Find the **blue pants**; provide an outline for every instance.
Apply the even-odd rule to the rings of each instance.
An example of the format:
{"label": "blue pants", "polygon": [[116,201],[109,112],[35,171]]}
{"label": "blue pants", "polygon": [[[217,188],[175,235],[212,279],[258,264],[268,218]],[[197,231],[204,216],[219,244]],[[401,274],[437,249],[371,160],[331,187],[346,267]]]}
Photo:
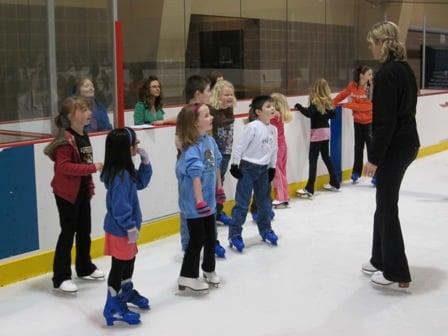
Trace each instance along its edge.
{"label": "blue pants", "polygon": [[268,193],[269,184],[268,177],[268,165],[258,165],[242,160],[240,166],[242,177],[238,180],[235,198],[235,205],[232,210],[232,220],[229,226],[229,239],[234,237],[241,236],[242,230],[242,226],[245,222],[251,197],[253,191],[257,200],[258,214],[258,219],[257,224],[260,235],[262,235],[266,232],[271,230],[271,221],[270,219],[271,203]]}

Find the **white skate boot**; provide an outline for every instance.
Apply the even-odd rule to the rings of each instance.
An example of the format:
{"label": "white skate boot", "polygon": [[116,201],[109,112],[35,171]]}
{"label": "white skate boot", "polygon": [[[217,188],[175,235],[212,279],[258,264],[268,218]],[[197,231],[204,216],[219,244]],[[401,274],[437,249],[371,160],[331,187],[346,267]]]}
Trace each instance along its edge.
{"label": "white skate boot", "polygon": [[296,192],[297,196],[303,198],[310,199],[310,201],[313,197],[313,194],[308,191],[309,190],[303,189],[297,189]]}
{"label": "white skate boot", "polygon": [[272,206],[276,209],[278,209],[287,208],[289,206],[289,202],[287,201],[283,201],[275,200],[272,202]]}
{"label": "white skate boot", "polygon": [[209,287],[207,283],[202,279],[200,278],[192,278],[180,276],[178,279],[178,289],[182,292],[187,290],[187,289],[193,292],[200,293],[204,293],[204,294],[208,293]]}
{"label": "white skate boot", "polygon": [[206,282],[214,287],[218,288],[220,283],[220,279],[219,277],[215,271],[211,272],[207,272],[203,271],[203,277]]}

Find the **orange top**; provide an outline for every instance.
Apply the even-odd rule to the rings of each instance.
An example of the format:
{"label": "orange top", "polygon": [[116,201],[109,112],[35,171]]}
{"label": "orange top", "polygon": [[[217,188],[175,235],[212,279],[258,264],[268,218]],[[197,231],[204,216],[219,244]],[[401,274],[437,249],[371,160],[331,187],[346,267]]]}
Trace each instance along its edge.
{"label": "orange top", "polygon": [[350,101],[347,103],[342,104],[342,107],[353,110],[353,117],[355,122],[362,124],[368,124],[372,122],[372,102],[368,97],[366,93],[366,87],[362,86],[357,86],[355,82],[351,81],[345,89],[338,94],[333,100],[333,105],[335,106],[348,97]]}

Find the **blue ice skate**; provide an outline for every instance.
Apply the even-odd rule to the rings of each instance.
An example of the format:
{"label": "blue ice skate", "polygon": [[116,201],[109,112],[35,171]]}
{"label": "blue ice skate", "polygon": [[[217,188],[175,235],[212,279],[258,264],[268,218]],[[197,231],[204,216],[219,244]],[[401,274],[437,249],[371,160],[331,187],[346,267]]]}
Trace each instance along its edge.
{"label": "blue ice skate", "polygon": [[371,181],[372,185],[376,187],[376,176],[373,176]]}
{"label": "blue ice skate", "polygon": [[114,324],[114,321],[122,321],[127,323],[131,325],[135,325],[140,323],[140,314],[130,311],[129,310],[122,292],[114,296],[111,295],[110,291],[108,291],[107,296],[107,300],[103,311],[103,315],[106,320],[107,325],[110,326]]}
{"label": "blue ice skate", "polygon": [[232,249],[233,246],[238,252],[242,252],[245,246],[241,236],[237,236],[229,239],[229,245]]}
{"label": "blue ice skate", "polygon": [[277,245],[278,237],[275,233],[275,232],[271,230],[266,232],[265,232],[262,237],[263,241],[268,241],[273,245]]}
{"label": "blue ice skate", "polygon": [[225,248],[221,245],[219,241],[217,241],[215,245],[214,252],[215,250],[215,255],[220,258],[225,258],[225,252],[226,252]]}
{"label": "blue ice skate", "polygon": [[351,176],[352,183],[354,184],[358,183],[358,178],[359,180],[360,176],[358,173],[353,173]]}
{"label": "blue ice skate", "polygon": [[229,226],[231,222],[232,219],[223,212],[221,212],[217,217],[216,222],[219,223],[223,225]]}
{"label": "blue ice skate", "polygon": [[138,291],[133,288],[133,283],[129,280],[127,281],[122,282],[122,287],[121,287],[123,295],[127,303],[130,303],[136,306],[141,309],[143,309],[150,310],[149,299],[141,295]]}

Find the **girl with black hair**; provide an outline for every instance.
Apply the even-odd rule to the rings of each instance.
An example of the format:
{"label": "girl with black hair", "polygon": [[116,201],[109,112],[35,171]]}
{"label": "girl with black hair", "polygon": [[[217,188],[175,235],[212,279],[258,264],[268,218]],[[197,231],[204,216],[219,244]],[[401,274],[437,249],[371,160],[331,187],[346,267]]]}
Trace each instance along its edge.
{"label": "girl with black hair", "polygon": [[[104,222],[105,238],[105,255],[112,256],[112,264],[108,279],[108,288],[107,299],[103,313],[108,325],[112,325],[114,321],[123,321],[129,324],[140,324],[140,314],[128,310],[127,303],[131,303],[142,309],[149,309],[149,300],[133,288],[132,278],[137,250],[137,242],[142,221],[142,216],[138,199],[137,191],[146,188],[152,175],[152,169],[147,152],[142,148],[138,148],[138,142],[135,131],[128,127],[112,130],[106,138],[104,167],[101,175],[101,179],[107,189],[106,202],[107,211]],[[132,159],[138,152],[141,162],[139,169],[135,169]]]}

